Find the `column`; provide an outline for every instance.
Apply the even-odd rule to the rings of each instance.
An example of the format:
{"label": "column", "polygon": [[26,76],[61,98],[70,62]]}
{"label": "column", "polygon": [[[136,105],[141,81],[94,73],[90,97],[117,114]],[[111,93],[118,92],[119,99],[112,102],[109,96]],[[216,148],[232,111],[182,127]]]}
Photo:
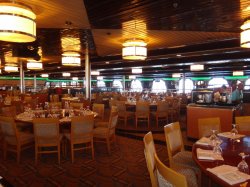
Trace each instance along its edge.
{"label": "column", "polygon": [[22,61],[20,61],[20,93],[25,93],[25,87],[24,74]]}
{"label": "column", "polygon": [[91,73],[91,68],[89,60],[89,53],[88,46],[88,42],[86,42],[85,60],[85,82],[86,80],[85,84],[86,88],[85,89],[86,99],[91,100],[91,76],[90,71]]}
{"label": "column", "polygon": [[36,92],[37,88],[37,84],[36,73],[34,76],[33,88],[34,86],[33,90],[34,88],[34,92]]}
{"label": "column", "polygon": [[185,73],[183,73],[183,88],[182,93],[185,94],[185,80],[186,76],[185,78]]}
{"label": "column", "polygon": [[122,83],[123,85],[123,91],[125,92],[126,91],[126,87],[125,80],[126,78],[124,74]]}

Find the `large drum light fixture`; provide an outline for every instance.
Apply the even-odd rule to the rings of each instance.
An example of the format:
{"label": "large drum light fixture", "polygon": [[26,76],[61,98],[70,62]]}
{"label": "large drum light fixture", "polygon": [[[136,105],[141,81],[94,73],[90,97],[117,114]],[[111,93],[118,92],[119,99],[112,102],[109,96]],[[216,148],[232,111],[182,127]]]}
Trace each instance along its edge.
{"label": "large drum light fixture", "polygon": [[64,52],[62,55],[62,65],[67,66],[81,66],[81,61],[80,54],[77,52]]}
{"label": "large drum light fixture", "polygon": [[5,41],[12,42],[16,42],[20,43],[25,42],[33,42],[36,38],[36,21],[35,23],[36,16],[31,9],[21,4],[13,3],[0,3],[0,40]]}
{"label": "large drum light fixture", "polygon": [[128,39],[130,40],[126,40],[123,44],[122,55],[123,59],[128,60],[145,60],[147,57],[147,47],[146,49],[147,44],[144,40],[140,39]]}
{"label": "large drum light fixture", "polygon": [[204,70],[204,65],[202,64],[194,64],[196,65],[191,65],[190,68],[191,71],[200,71]]}
{"label": "large drum light fixture", "polygon": [[9,72],[18,72],[18,67],[16,65],[12,64],[6,64],[4,67],[4,71]]}
{"label": "large drum light fixture", "polygon": [[34,70],[42,70],[43,69],[43,65],[42,62],[33,60],[29,60],[27,63],[27,69]]}
{"label": "large drum light fixture", "polygon": [[241,27],[242,30],[241,35],[241,47],[250,48],[250,19],[248,19],[248,20],[244,22],[244,23]]}

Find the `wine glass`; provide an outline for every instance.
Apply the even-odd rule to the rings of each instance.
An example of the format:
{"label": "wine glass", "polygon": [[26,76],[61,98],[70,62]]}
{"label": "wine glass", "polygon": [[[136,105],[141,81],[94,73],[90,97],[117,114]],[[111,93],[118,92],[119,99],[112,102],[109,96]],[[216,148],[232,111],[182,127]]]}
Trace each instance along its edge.
{"label": "wine glass", "polygon": [[232,124],[233,127],[231,131],[231,134],[233,137],[237,135],[238,133],[238,131],[236,127],[236,124]]}
{"label": "wine glass", "polygon": [[245,158],[249,156],[250,155],[247,155],[243,152],[238,155],[242,157],[242,161],[239,163],[237,167],[238,167],[238,170],[244,173],[249,174],[249,169],[248,165],[245,160]]}
{"label": "wine glass", "polygon": [[213,154],[214,152],[216,158],[216,156],[220,157],[222,153],[222,147],[221,149],[220,145],[222,142],[222,140],[221,139],[217,137],[214,141],[215,141],[215,145],[213,149]]}
{"label": "wine glass", "polygon": [[216,145],[216,141],[218,138],[216,134],[217,130],[213,129],[212,130],[211,129],[212,133],[210,137],[209,136],[210,141],[210,145],[212,145],[214,147]]}

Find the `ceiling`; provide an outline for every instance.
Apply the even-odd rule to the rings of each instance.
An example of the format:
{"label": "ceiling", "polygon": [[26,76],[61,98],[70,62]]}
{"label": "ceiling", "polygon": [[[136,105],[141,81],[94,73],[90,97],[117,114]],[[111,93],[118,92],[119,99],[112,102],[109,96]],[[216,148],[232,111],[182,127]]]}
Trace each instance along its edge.
{"label": "ceiling", "polygon": [[[232,70],[244,70],[245,75],[250,75],[250,49],[240,47],[240,27],[245,20],[250,17],[250,4],[249,0],[161,0],[76,0],[72,1],[64,0],[45,0],[41,1],[31,0],[20,0],[20,2],[30,6],[37,16],[37,38],[36,42],[21,44],[4,42],[0,42],[0,51],[2,66],[9,60],[6,56],[11,50],[16,63],[22,61],[25,65],[28,58],[42,59],[44,66],[44,70],[40,71],[29,71],[25,69],[25,76],[39,75],[46,72],[50,74],[50,78],[62,78],[61,72],[71,72],[73,76],[84,77],[84,69],[86,46],[86,42],[88,44],[91,66],[92,70],[96,70],[100,71],[100,75],[106,78],[120,78],[131,74],[131,67],[143,67],[143,77],[155,78],[158,77],[171,77],[173,73],[184,73],[188,76],[211,76],[215,75],[228,76],[232,75]],[[133,61],[123,60],[121,55],[122,47],[122,43],[128,38],[142,38],[147,42],[148,56],[146,60],[142,61]],[[73,44],[69,48],[76,47],[81,55],[82,67],[66,67],[61,65],[61,55],[65,49],[62,45],[61,38],[65,36],[79,37],[79,43]],[[205,70],[197,72],[190,72],[190,64],[205,64]],[[8,73],[3,71],[2,75],[18,75],[18,73]],[[38,54],[38,48],[43,52]]]}

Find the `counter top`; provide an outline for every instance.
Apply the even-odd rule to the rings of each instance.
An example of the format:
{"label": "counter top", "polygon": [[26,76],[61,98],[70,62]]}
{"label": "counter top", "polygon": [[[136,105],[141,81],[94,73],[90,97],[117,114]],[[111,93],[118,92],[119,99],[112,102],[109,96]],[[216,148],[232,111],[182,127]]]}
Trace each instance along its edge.
{"label": "counter top", "polygon": [[204,104],[189,103],[191,104],[188,104],[188,107],[202,107],[211,108],[215,108],[230,109],[235,109],[240,108],[241,104],[229,104],[225,103],[213,104],[215,103],[211,104],[202,103]]}

